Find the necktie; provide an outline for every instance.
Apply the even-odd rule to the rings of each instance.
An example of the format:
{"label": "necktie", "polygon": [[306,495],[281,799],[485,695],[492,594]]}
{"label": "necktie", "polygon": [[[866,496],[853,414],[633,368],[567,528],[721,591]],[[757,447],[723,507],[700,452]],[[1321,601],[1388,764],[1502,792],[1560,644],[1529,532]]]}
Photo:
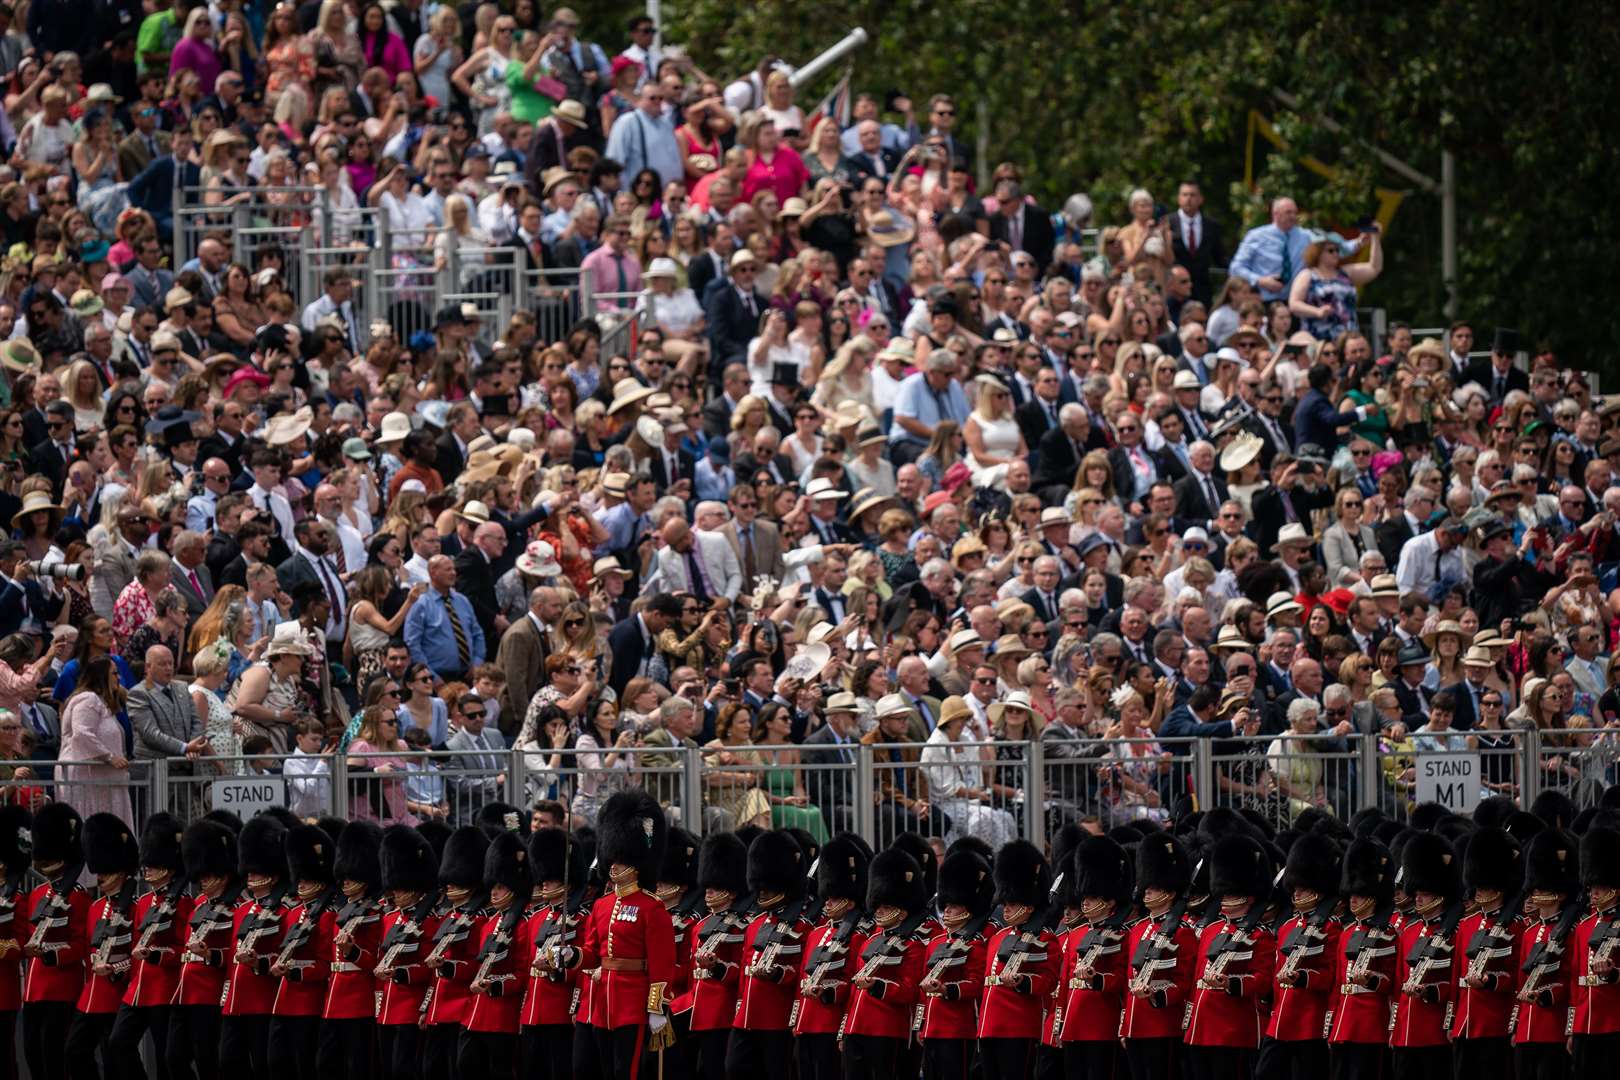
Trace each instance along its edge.
{"label": "necktie", "polygon": [[44,740],[49,741],[52,737],[36,704],[30,704],[28,708],[29,720],[35,732]]}
{"label": "necktie", "polygon": [[1505,384],[1506,380],[1504,374],[1498,373],[1495,378],[1495,383],[1493,397],[1499,399],[1505,396]]}
{"label": "necktie", "polygon": [[921,698],[914,696],[912,699],[913,703],[924,723],[925,729],[931,733],[934,728],[934,721],[931,713]]}
{"label": "necktie", "polygon": [[1221,504],[1219,499],[1217,490],[1214,485],[1212,479],[1208,474],[1204,474],[1203,479],[1208,505],[1211,511],[1212,515],[1218,511]]}
{"label": "necktie", "polygon": [[336,548],[334,555],[336,565],[339,575],[347,573],[346,558],[344,547],[340,537],[334,537]]}
{"label": "necktie", "polygon": [[696,556],[695,543],[693,548],[688,550],[684,555],[689,582],[689,587],[695,598],[702,604],[707,604],[710,595],[702,566]]}
{"label": "necktie", "polygon": [[331,617],[333,624],[341,630],[343,623],[343,611],[337,586],[323,558],[318,557],[315,561],[320,573],[327,592],[331,606]]}
{"label": "necktie", "polygon": [[194,569],[189,569],[187,573],[194,590],[200,599],[206,604],[208,599],[205,595],[199,579]]}
{"label": "necktie", "polygon": [[1021,215],[1015,212],[1008,220],[1009,241],[1010,247],[1014,250],[1022,250],[1022,232]]}
{"label": "necktie", "polygon": [[753,295],[747,291],[743,291],[741,295],[744,307],[750,318],[757,318],[757,310],[755,306]]}
{"label": "necktie", "polygon": [[624,266],[624,261],[623,256],[617,254],[613,256],[617,279],[616,291],[622,293],[627,291],[627,279]]}
{"label": "necktie", "polygon": [[1186,246],[1189,254],[1195,254],[1198,246],[1197,218],[1188,219],[1187,238]]}
{"label": "necktie", "polygon": [[1437,583],[1442,580],[1442,560],[1445,553],[1437,548],[1434,567],[1435,577]]}
{"label": "necktie", "polygon": [[1290,523],[1298,522],[1298,516],[1288,492],[1284,491],[1280,491],[1280,498],[1285,514],[1285,520]]}
{"label": "necktie", "polygon": [[757,576],[757,570],[754,547],[752,543],[752,527],[740,531],[742,541],[744,570],[747,578],[746,584],[752,588]]}
{"label": "necktie", "polygon": [[465,630],[455,609],[451,594],[441,594],[455,641],[458,657],[462,672],[466,671],[470,665],[470,647]]}
{"label": "necktie", "polygon": [[1049,419],[1049,427],[1057,425],[1058,420],[1056,407],[1054,403],[1046,402],[1045,409]]}
{"label": "necktie", "polygon": [[1282,241],[1282,251],[1280,279],[1285,290],[1289,287],[1292,277],[1290,251],[1289,233],[1281,233]]}

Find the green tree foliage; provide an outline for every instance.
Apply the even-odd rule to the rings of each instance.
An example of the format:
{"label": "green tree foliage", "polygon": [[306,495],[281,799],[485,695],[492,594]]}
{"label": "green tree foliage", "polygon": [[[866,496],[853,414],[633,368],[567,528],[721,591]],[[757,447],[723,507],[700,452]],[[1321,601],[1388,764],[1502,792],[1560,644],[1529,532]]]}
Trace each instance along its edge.
{"label": "green tree foliage", "polygon": [[[989,161],[1018,161],[1042,204],[1056,207],[1073,191],[1090,193],[1102,224],[1126,221],[1124,195],[1140,184],[1168,204],[1181,177],[1200,179],[1213,212],[1233,234],[1263,218],[1265,198],[1286,191],[1317,221],[1350,222],[1375,211],[1374,186],[1409,191],[1387,235],[1387,270],[1363,300],[1423,326],[1442,322],[1439,201],[1381,165],[1367,150],[1373,144],[1438,181],[1442,148],[1453,151],[1457,164],[1460,313],[1478,322],[1482,337],[1496,324],[1518,327],[1528,341],[1550,340],[1567,366],[1613,371],[1609,390],[1620,385],[1620,282],[1615,269],[1620,240],[1620,202],[1614,189],[1620,163],[1607,122],[1620,101],[1620,27],[1608,5],[1585,0],[1550,7],[1470,0],[1427,5],[1385,0],[1327,8],[1291,0],[1262,4],[1164,0],[1145,5],[1018,0],[935,2],[675,0],[664,8],[665,39],[684,43],[704,69],[724,80],[747,70],[767,51],[803,63],[859,24],[873,37],[856,55],[856,89],[909,92],[920,108],[933,91],[957,95],[964,138],[975,138],[980,101],[988,114]],[[1249,110],[1267,115],[1290,142],[1287,152],[1256,144],[1256,192],[1242,184]],[[600,41],[619,41],[627,6],[598,11]],[[1308,153],[1337,171],[1327,180],[1297,164]],[[837,75],[829,72],[799,95],[811,105]],[[1300,112],[1287,111],[1272,94],[1279,88],[1300,100]],[[1319,124],[1324,116],[1342,126],[1336,135]]]}

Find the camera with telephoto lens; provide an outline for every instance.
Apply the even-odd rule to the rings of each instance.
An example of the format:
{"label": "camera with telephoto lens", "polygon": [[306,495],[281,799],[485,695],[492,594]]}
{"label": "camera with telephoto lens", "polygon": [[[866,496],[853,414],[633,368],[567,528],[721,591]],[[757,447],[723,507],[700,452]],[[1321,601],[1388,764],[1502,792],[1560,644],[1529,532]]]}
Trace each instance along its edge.
{"label": "camera with telephoto lens", "polygon": [[26,563],[30,572],[37,577],[67,580],[82,580],[85,575],[85,567],[78,564],[69,564],[61,562],[46,565],[41,561],[30,561]]}

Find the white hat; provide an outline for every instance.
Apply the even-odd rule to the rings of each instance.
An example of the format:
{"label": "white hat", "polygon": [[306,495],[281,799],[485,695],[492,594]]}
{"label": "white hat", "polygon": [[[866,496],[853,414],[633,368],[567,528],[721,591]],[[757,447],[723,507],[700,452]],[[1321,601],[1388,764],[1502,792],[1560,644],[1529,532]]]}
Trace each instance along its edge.
{"label": "white hat", "polygon": [[1255,460],[1263,451],[1264,443],[1259,436],[1247,431],[1240,431],[1222,451],[1219,462],[1220,468],[1227,472],[1237,472]]}
{"label": "white hat", "polygon": [[1464,665],[1493,667],[1495,662],[1488,647],[1475,645],[1469,648],[1463,658]]}
{"label": "white hat", "polygon": [[659,257],[652,260],[650,265],[643,273],[643,278],[668,278],[675,279],[678,275],[678,268],[675,260],[667,257]]}
{"label": "white hat", "polygon": [[806,635],[806,642],[812,644],[824,642],[833,632],[837,628],[828,621],[821,621],[812,626]]}
{"label": "white hat", "polygon": [[284,654],[291,654],[308,657],[312,651],[299,621],[277,623],[265,653],[267,659]]}
{"label": "white hat", "polygon": [[728,265],[734,269],[747,264],[752,264],[758,261],[750,250],[746,248],[741,248],[732,257]]}
{"label": "white hat", "polygon": [[1240,353],[1233,347],[1227,346],[1218,350],[1216,354],[1216,361],[1228,361],[1242,365],[1244,360]]}
{"label": "white hat", "polygon": [[1267,617],[1271,618],[1288,611],[1301,611],[1302,607],[1291,594],[1279,591],[1269,597],[1267,603]]}
{"label": "white hat", "polygon": [[1276,542],[1274,546],[1279,547],[1290,544],[1303,544],[1308,545],[1313,542],[1302,523],[1295,522],[1284,525],[1280,531]]}
{"label": "white hat", "polygon": [[882,696],[876,703],[875,714],[877,718],[911,712],[911,707],[903,696],[897,693],[893,693]]}
{"label": "white hat", "polygon": [[413,492],[427,494],[427,490],[422,480],[413,477],[405,480],[402,484],[400,490],[400,494],[408,492]]}
{"label": "white hat", "polygon": [[824,643],[811,643],[799,648],[785,667],[779,679],[795,679],[804,682],[814,678],[825,666],[831,658],[831,648]]}
{"label": "white hat", "polygon": [[993,703],[986,710],[988,720],[992,725],[998,724],[1007,709],[1019,709],[1033,715],[1033,709],[1029,695],[1025,690],[1013,690],[1008,692],[1003,699]]}
{"label": "white hat", "polygon": [[379,434],[374,441],[377,445],[382,446],[400,442],[408,436],[412,429],[411,419],[406,413],[394,411],[387,414],[383,417]]}
{"label": "white hat", "polygon": [[561,573],[561,568],[555,557],[555,550],[551,544],[542,540],[529,542],[523,554],[517,557],[515,565],[522,573],[542,577],[552,577]]}
{"label": "white hat", "polygon": [[264,430],[264,437],[267,443],[272,446],[288,445],[309,432],[313,418],[313,412],[310,406],[305,406],[290,414],[279,414],[268,421]]}
{"label": "white hat", "polygon": [[870,636],[860,629],[856,629],[846,636],[845,645],[850,651],[867,651],[877,649],[878,645]]}
{"label": "white hat", "polygon": [[1177,371],[1173,381],[1173,389],[1178,391],[1183,390],[1201,390],[1201,384],[1196,374],[1190,371]]}
{"label": "white hat", "polygon": [[523,450],[533,449],[536,443],[536,438],[534,432],[528,428],[518,427],[510,430],[507,435],[507,443]]}
{"label": "white hat", "polygon": [[472,522],[480,524],[487,523],[490,519],[490,511],[486,504],[479,500],[470,500],[457,512],[458,516]]}
{"label": "white hat", "polygon": [[652,395],[654,391],[633,378],[627,377],[617,381],[613,387],[613,398],[607,414],[611,415],[629,405],[637,403]]}
{"label": "white hat", "polygon": [[985,644],[983,640],[975,630],[969,628],[956,632],[949,640],[950,646],[954,653],[974,648],[982,648]]}
{"label": "white hat", "polygon": [[1208,534],[1203,528],[1195,526],[1186,530],[1181,537],[1184,544],[1189,541],[1198,542],[1207,544],[1209,540]]}
{"label": "white hat", "polygon": [[1400,596],[1400,590],[1396,577],[1391,574],[1381,574],[1374,576],[1370,583],[1371,595],[1375,597],[1384,596]]}
{"label": "white hat", "polygon": [[806,490],[806,494],[811,500],[845,498],[850,493],[837,489],[832,479],[822,477],[811,481]]}
{"label": "white hat", "polygon": [[627,577],[634,576],[633,572],[623,566],[618,560],[611,556],[605,556],[595,560],[593,564],[592,579],[615,575]]}
{"label": "white hat", "polygon": [[1073,519],[1063,507],[1045,507],[1041,512],[1038,526],[1043,529],[1049,526],[1066,525],[1073,525]]}
{"label": "white hat", "polygon": [[664,447],[664,426],[657,416],[644,414],[637,418],[635,426],[635,433],[650,447]]}

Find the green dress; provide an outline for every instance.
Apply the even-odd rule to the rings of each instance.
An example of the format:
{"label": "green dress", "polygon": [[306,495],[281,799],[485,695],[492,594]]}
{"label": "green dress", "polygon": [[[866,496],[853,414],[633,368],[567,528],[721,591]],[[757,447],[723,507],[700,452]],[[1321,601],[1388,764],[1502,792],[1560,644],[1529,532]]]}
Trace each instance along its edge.
{"label": "green dress", "polygon": [[[793,828],[802,828],[811,834],[818,844],[823,844],[830,838],[820,809],[814,806],[799,806],[779,804],[771,804],[772,827],[776,829]],[[795,794],[795,781],[794,770],[790,767],[770,767],[764,771],[764,785],[769,795],[776,797],[788,797]]]}
{"label": "green dress", "polygon": [[[1381,410],[1377,414],[1351,425],[1351,435],[1365,438],[1381,449],[1386,447],[1390,432],[1390,425],[1388,413]],[[1374,398],[1361,390],[1351,390],[1345,396],[1359,406],[1375,404]]]}

